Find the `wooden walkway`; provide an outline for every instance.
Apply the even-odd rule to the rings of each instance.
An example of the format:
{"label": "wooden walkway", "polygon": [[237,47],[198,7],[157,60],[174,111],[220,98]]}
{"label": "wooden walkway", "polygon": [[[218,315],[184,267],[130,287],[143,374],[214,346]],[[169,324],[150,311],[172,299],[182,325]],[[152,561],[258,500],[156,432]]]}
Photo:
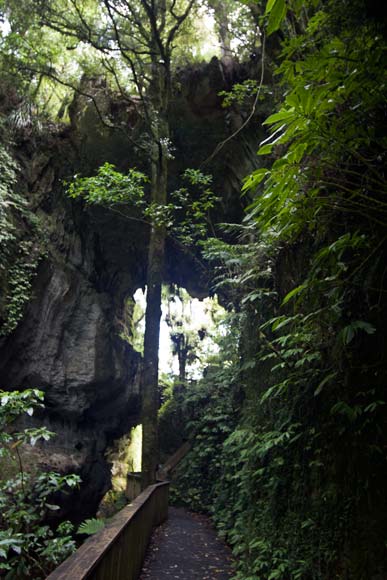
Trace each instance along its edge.
{"label": "wooden walkway", "polygon": [[[176,580],[230,580],[233,576],[231,550],[217,536],[207,517],[192,513],[182,508],[168,508],[168,496],[169,482],[161,482],[148,487],[127,506],[118,512],[102,530],[84,542],[79,549],[53,571],[45,580],[162,580],[172,578]],[[165,475],[172,471],[174,466],[190,447],[186,443],[172,458],[165,470]]]}
{"label": "wooden walkway", "polygon": [[217,536],[208,519],[204,516],[193,514],[182,508],[171,508],[169,510],[169,519],[161,526],[154,531],[144,564],[140,580],[162,580],[166,579],[195,580],[229,580],[233,577],[232,568],[232,559],[230,550]]}

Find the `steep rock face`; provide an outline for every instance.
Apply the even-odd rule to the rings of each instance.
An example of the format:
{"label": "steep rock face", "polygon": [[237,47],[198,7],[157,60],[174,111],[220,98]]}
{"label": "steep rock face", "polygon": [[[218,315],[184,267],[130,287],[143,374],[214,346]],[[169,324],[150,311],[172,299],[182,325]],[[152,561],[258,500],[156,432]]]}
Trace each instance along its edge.
{"label": "steep rock face", "polygon": [[[36,453],[41,465],[64,471],[77,471],[84,480],[79,495],[72,500],[71,510],[81,517],[93,512],[110,483],[109,467],[104,455],[112,441],[126,433],[139,420],[139,388],[140,356],[119,336],[125,325],[124,302],[145,280],[148,228],[135,220],[126,220],[101,208],[84,211],[80,202],[69,202],[63,193],[62,179],[69,179],[76,171],[90,175],[99,164],[110,160],[123,170],[132,165],[146,170],[146,162],[123,132],[103,127],[90,104],[75,99],[72,109],[72,127],[52,128],[38,138],[32,132],[19,138],[15,147],[15,155],[21,168],[20,192],[29,199],[30,206],[40,218],[47,241],[47,254],[40,264],[33,286],[33,296],[14,333],[0,340],[0,388],[42,387],[46,393],[46,411],[36,421],[43,422],[58,435]],[[181,88],[173,107],[172,134],[177,156],[171,164],[170,189],[178,187],[178,175],[185,167],[198,167],[210,157],[219,142],[227,140],[243,119],[222,109],[218,91],[230,88],[239,71],[227,69],[215,59],[210,63],[179,74]],[[243,132],[224,146],[222,154],[205,163],[203,170],[214,174],[214,188],[222,198],[219,219],[238,219],[242,211],[239,194],[240,180],[255,164],[255,128]],[[166,280],[185,286],[195,295],[204,296],[208,291],[207,282],[190,258],[171,244],[168,248]],[[102,84],[98,99],[103,109],[128,118],[133,130],[131,137],[141,134],[132,110],[122,112],[122,107],[112,105]]]}
{"label": "steep rock face", "polygon": [[[214,178],[214,188],[221,198],[221,206],[218,210],[217,221],[226,220],[237,222],[242,216],[246,201],[241,198],[240,193],[241,181],[258,163],[256,152],[263,133],[261,123],[270,111],[270,103],[268,99],[260,103],[256,111],[253,111],[253,100],[248,100],[241,106],[233,105],[227,108],[222,107],[222,98],[219,93],[230,90],[235,83],[240,83],[249,78],[253,78],[257,71],[252,70],[252,65],[242,65],[236,62],[221,61],[214,57],[208,64],[182,70],[177,74],[178,91],[173,103],[172,138],[175,149],[175,159],[172,163],[172,186],[176,186],[176,178],[186,167],[200,167],[204,173],[210,173]],[[245,124],[251,114],[250,122]]]}
{"label": "steep rock face", "polygon": [[40,270],[34,290],[36,294],[28,309],[28,316],[19,326],[12,339],[5,345],[2,361],[3,380],[20,385],[37,385],[47,390],[47,402],[55,411],[58,406],[61,416],[70,420],[79,421],[96,407],[111,404],[111,397],[115,395],[133,379],[138,358],[131,351],[130,347],[116,335],[112,324],[113,312],[112,301],[107,293],[98,292],[86,278],[68,267],[59,268],[57,264],[45,263]]}
{"label": "steep rock face", "polygon": [[[253,98],[247,99],[242,105],[235,104],[224,109],[220,92],[231,90],[234,84],[260,76],[256,63],[224,62],[215,57],[208,63],[202,63],[177,70],[174,77],[170,119],[172,155],[169,165],[169,192],[181,186],[180,175],[187,168],[197,168],[214,176],[214,187],[221,199],[221,206],[217,211],[217,218],[233,220],[241,217],[245,203],[240,195],[241,180],[258,164],[256,152],[263,133],[261,122],[271,113],[272,99],[268,96],[261,95],[261,100],[254,105]],[[73,141],[77,147],[80,171],[86,174],[107,160],[125,171],[129,166],[138,168],[147,173],[149,169],[147,160],[136,146],[136,142],[144,143],[146,138],[138,111],[139,105],[135,96],[132,105],[119,95],[111,94],[104,83],[99,78],[92,81],[84,80],[86,93],[92,93],[99,112],[84,96],[76,97],[70,108]],[[119,126],[115,129],[109,127],[113,117]],[[99,117],[106,117],[107,123],[103,126]]]}
{"label": "steep rock face", "polygon": [[110,474],[104,453],[110,441],[128,431],[138,421],[139,407],[139,370],[140,356],[119,337],[118,319],[123,307],[123,296],[132,293],[142,281],[137,264],[128,262],[126,271],[117,271],[117,264],[104,255],[99,235],[98,219],[73,208],[61,193],[60,178],[76,160],[76,151],[65,133],[57,133],[55,137],[43,139],[38,144],[20,140],[15,152],[23,178],[19,186],[20,191],[30,196],[30,203],[40,217],[44,230],[42,234],[46,238],[47,254],[39,266],[33,286],[32,297],[23,319],[13,333],[0,341],[0,387],[5,388],[39,387],[46,392],[46,412],[36,420],[44,422],[57,436],[35,453],[41,465],[68,472],[75,471],[81,475],[84,484],[70,511],[79,503],[83,513],[92,512],[109,486]]}

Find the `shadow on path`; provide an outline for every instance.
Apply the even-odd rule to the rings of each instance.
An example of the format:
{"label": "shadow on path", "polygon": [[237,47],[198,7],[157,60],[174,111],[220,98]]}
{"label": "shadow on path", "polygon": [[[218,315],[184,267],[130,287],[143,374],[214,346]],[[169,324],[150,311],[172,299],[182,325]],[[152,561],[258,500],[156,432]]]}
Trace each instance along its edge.
{"label": "shadow on path", "polygon": [[184,580],[230,580],[232,576],[232,558],[230,549],[218,538],[207,517],[192,513],[182,508],[171,508],[169,510],[169,520],[154,531],[146,556],[140,580],[161,580],[170,578]]}

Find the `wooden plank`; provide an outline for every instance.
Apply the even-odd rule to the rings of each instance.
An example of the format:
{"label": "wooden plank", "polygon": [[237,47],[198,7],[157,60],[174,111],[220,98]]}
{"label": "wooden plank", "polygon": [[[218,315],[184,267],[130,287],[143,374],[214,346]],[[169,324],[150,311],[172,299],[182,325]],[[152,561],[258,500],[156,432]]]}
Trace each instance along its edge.
{"label": "wooden plank", "polygon": [[157,478],[162,481],[166,481],[169,477],[169,474],[187,454],[191,450],[192,446],[190,442],[185,442],[175,453],[170,456],[164,464],[159,470],[157,474]]}

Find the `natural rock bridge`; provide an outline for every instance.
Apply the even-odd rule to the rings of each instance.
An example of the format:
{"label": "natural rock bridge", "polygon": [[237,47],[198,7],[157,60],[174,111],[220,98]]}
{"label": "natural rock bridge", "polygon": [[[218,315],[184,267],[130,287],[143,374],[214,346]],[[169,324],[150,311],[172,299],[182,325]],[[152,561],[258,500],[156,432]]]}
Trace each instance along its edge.
{"label": "natural rock bridge", "polygon": [[[229,549],[217,537],[205,518],[190,513],[181,509],[171,508],[168,521],[168,482],[162,482],[148,487],[130,504],[121,510],[104,529],[89,539],[69,558],[50,574],[47,580],[138,580],[161,580],[168,578],[187,580],[228,580],[232,577],[231,557]],[[154,534],[147,550],[154,528],[164,523]]]}

